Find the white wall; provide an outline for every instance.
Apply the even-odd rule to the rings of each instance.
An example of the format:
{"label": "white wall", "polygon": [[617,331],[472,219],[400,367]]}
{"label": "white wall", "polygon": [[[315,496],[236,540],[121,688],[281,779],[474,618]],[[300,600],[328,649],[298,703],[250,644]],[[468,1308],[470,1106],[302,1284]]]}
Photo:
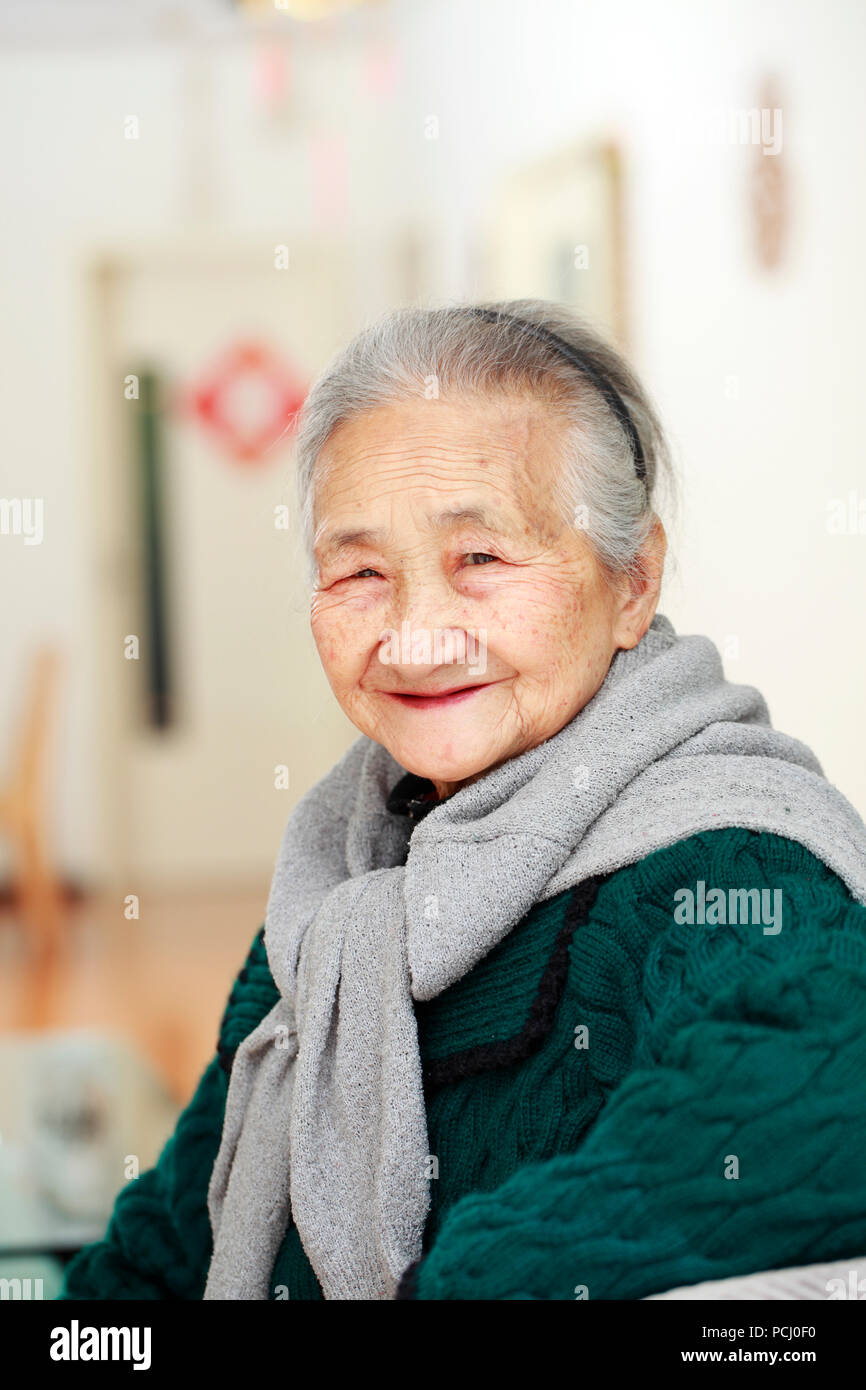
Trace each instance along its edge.
{"label": "white wall", "polygon": [[[87,809],[93,804],[98,746],[92,616],[94,574],[86,488],[91,444],[80,259],[93,247],[190,229],[189,171],[203,150],[207,223],[272,242],[309,228],[311,216],[310,136],[345,132],[350,169],[347,235],[368,235],[403,221],[416,221],[433,235],[432,294],[469,294],[473,228],[499,173],[585,133],[614,133],[627,148],[630,311],[634,356],[672,434],[683,477],[683,520],[671,539],[679,566],[662,604],[680,630],[737,639],[739,655],[726,663],[729,676],[763,689],[775,724],[811,744],[830,776],[866,814],[866,765],[861,728],[866,535],[827,533],[827,502],[855,490],[866,501],[859,382],[866,290],[860,248],[866,217],[866,167],[859,154],[866,99],[860,76],[866,51],[866,13],[857,1],[657,0],[409,0],[380,7],[369,21],[336,25],[331,39],[299,31],[293,70],[299,122],[283,130],[262,124],[255,94],[256,48],[246,43],[67,43],[62,22],[46,28],[46,42],[11,45],[0,59],[0,133],[5,208],[0,343],[2,496],[44,496],[46,537],[41,547],[1,537],[3,665],[0,730],[9,731],[27,648],[42,632],[55,631],[69,649],[68,696],[60,738],[58,844],[66,869],[87,876],[100,859]],[[772,275],[752,267],[748,236],[749,149],[695,142],[694,134],[713,109],[754,106],[759,77],[776,71],[784,93],[784,153],[792,179],[792,236],[786,263]],[[394,96],[369,96],[370,45],[377,36],[394,42],[398,58]],[[198,102],[210,87],[213,104],[192,123],[184,82],[191,50],[199,67]],[[142,139],[124,141],[121,122],[129,112],[141,115]],[[439,141],[424,140],[423,122],[433,112],[441,120]],[[739,379],[739,398],[724,394],[729,376]]]}

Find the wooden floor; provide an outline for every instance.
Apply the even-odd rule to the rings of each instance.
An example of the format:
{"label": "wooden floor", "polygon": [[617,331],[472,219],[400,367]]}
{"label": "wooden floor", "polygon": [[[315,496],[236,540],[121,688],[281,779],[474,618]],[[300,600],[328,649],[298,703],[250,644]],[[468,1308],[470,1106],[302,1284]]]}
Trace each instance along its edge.
{"label": "wooden floor", "polygon": [[67,909],[62,959],[37,969],[30,960],[17,919],[10,911],[0,912],[0,1032],[10,1031],[83,1027],[105,1029],[135,1045],[161,1075],[174,1098],[182,1105],[190,1098],[203,1069],[213,1055],[219,1022],[232,984],[263,921],[268,889],[266,884],[259,890],[149,896],[138,921],[127,921],[116,898],[89,898]]}

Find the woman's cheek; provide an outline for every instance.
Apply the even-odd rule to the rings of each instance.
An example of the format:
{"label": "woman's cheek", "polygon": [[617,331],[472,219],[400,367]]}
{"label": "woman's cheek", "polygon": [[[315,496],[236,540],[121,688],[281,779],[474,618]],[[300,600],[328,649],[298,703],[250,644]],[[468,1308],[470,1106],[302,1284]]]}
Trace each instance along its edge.
{"label": "woman's cheek", "polygon": [[508,594],[502,596],[490,607],[489,622],[492,630],[508,634],[510,640],[539,654],[560,648],[563,637],[579,626],[579,615],[575,610],[575,597],[573,592],[566,595],[556,585],[528,580],[515,585]]}
{"label": "woman's cheek", "polygon": [[350,604],[341,603],[332,607],[322,608],[311,621],[311,629],[321,662],[330,679],[343,687],[352,685],[359,678],[379,644],[381,627],[375,620],[364,622]]}
{"label": "woman's cheek", "polygon": [[339,608],[320,606],[318,610],[311,618],[311,629],[322,664],[329,673],[336,669],[346,659],[346,643],[349,636],[350,625],[346,617]]}

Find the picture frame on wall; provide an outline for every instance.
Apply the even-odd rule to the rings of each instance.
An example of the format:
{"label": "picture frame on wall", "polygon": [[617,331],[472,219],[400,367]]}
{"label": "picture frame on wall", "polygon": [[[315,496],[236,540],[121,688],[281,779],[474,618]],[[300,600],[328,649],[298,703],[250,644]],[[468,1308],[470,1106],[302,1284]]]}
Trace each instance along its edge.
{"label": "picture frame on wall", "polygon": [[625,281],[622,154],[615,141],[600,139],[579,142],[506,175],[483,220],[480,242],[479,289],[486,299],[538,297],[573,306],[621,348],[629,348]]}

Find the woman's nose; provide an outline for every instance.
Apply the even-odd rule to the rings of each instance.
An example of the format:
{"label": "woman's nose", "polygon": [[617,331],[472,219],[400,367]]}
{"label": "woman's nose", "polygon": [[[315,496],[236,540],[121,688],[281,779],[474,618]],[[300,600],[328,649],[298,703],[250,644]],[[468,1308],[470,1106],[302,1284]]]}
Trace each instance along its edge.
{"label": "woman's nose", "polygon": [[404,573],[394,590],[391,608],[395,626],[407,621],[413,627],[433,630],[453,625],[460,611],[460,597],[455,591],[446,574],[436,567],[428,564]]}
{"label": "woman's nose", "polygon": [[389,630],[382,634],[382,649],[389,664],[410,667],[415,677],[442,664],[451,664],[463,649],[465,633],[460,621],[462,615],[459,597],[445,576],[432,576],[428,573],[407,578],[395,591],[387,619]]}

